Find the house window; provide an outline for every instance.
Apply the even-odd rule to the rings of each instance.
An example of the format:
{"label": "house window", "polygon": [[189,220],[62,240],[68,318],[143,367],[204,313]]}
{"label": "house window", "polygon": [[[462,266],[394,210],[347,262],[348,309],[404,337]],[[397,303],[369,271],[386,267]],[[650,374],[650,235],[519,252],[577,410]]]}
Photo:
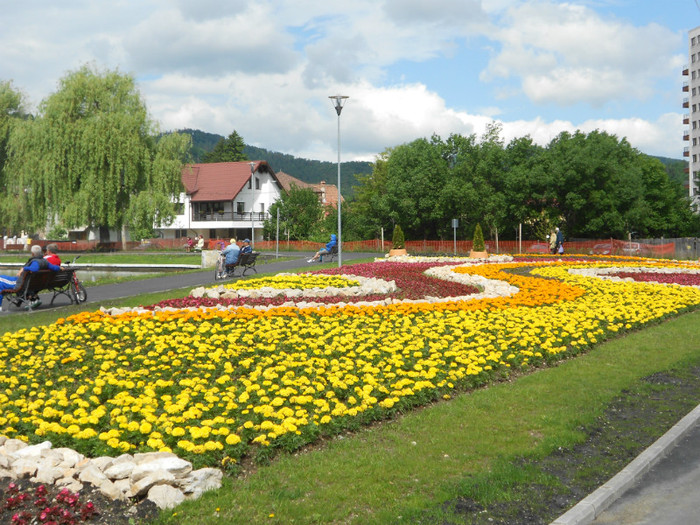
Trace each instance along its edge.
{"label": "house window", "polygon": [[237,201],[236,204],[236,210],[237,214],[242,215],[245,213],[245,207],[244,202]]}
{"label": "house window", "polygon": [[260,188],[260,182],[259,178],[256,177],[255,180],[255,184],[256,188],[254,189],[259,190]]}
{"label": "house window", "polygon": [[216,201],[214,202],[198,202],[194,203],[193,210],[193,214],[196,220],[212,220],[214,214],[223,213],[224,209],[224,201]]}
{"label": "house window", "polygon": [[[250,180],[249,178],[248,185],[248,189],[252,189],[252,176]],[[696,72],[693,72],[693,78],[696,78],[694,77],[695,73]]]}
{"label": "house window", "polygon": [[187,230],[185,229],[176,229],[175,232],[175,238],[180,239],[178,238],[183,238],[187,236]]}

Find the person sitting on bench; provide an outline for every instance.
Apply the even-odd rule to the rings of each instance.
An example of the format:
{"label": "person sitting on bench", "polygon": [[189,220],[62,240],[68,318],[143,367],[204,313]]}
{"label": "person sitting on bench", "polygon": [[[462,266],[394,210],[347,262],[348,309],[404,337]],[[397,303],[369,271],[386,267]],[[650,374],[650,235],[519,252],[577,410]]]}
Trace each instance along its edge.
{"label": "person sitting on bench", "polygon": [[322,263],[322,256],[325,255],[330,254],[333,247],[337,245],[337,238],[335,234],[331,234],[330,241],[326,244],[325,248],[323,248],[316,253],[312,258],[307,261],[309,263],[317,261],[319,258]]}
{"label": "person sitting on bench", "polygon": [[241,249],[240,254],[241,256],[245,254],[252,253],[251,241],[247,238],[242,241],[243,242],[243,246]]}
{"label": "person sitting on bench", "polygon": [[232,238],[228,247],[223,250],[221,254],[225,256],[225,263],[227,270],[230,266],[234,266],[238,263],[241,251],[236,242],[236,238]]}

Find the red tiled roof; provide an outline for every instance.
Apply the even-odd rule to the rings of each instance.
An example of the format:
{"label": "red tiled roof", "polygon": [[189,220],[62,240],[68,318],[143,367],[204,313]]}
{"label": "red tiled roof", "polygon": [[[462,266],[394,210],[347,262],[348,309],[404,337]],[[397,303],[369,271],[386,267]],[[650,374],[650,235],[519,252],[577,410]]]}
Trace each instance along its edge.
{"label": "red tiled roof", "polygon": [[324,205],[330,205],[336,208],[338,195],[336,186],[322,182],[318,184],[313,184],[302,181],[284,172],[281,171],[276,174],[280,183],[285,191],[290,191],[292,185],[296,185],[300,189],[311,188],[318,197],[320,202]]}
{"label": "red tiled roof", "polygon": [[[250,161],[244,162],[204,163],[188,165],[182,169],[182,180],[186,193],[190,195],[191,201],[196,202],[233,200],[248,182],[251,176]],[[274,173],[267,163],[263,161],[255,161],[255,171],[266,171],[276,178]]]}
{"label": "red tiled roof", "polygon": [[305,182],[290,175],[284,172],[280,171],[276,174],[283,189],[288,192],[291,190],[292,185],[295,185],[298,189],[308,188],[312,188],[313,190],[313,185]]}

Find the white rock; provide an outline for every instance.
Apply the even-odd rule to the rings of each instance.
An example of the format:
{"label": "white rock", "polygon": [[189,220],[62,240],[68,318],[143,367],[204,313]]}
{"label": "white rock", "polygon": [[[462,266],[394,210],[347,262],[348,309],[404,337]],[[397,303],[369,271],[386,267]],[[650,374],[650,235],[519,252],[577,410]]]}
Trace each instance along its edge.
{"label": "white rock", "polygon": [[11,469],[18,478],[21,478],[34,476],[37,470],[37,463],[36,458],[20,458],[12,463]]}
{"label": "white rock", "polygon": [[9,453],[13,453],[28,446],[26,442],[16,439],[7,439],[3,445],[3,448]]}
{"label": "white rock", "polygon": [[178,489],[168,485],[158,485],[151,488],[148,492],[147,498],[155,503],[161,510],[173,508],[183,502],[185,498],[184,494]]}
{"label": "white rock", "polygon": [[[165,471],[158,471],[145,476],[134,482],[133,478],[131,488],[127,495],[129,497],[136,497],[147,493],[151,487],[161,484],[168,484],[165,476],[169,474]],[[169,481],[174,483],[175,480],[171,473]]]}
{"label": "white rock", "polygon": [[44,452],[51,449],[52,445],[50,441],[45,441],[40,444],[25,446],[15,452],[16,457],[31,457],[36,458],[41,457]]}
{"label": "white rock", "polygon": [[103,472],[109,479],[114,480],[118,480],[130,477],[133,471],[137,464],[133,460],[129,461],[124,461],[112,465]]}
{"label": "white rock", "polygon": [[192,471],[192,464],[178,457],[170,457],[164,456],[148,461],[138,463],[131,475],[131,478],[136,481],[149,474],[161,470],[169,472],[176,477],[184,477]]}
{"label": "white rock", "polygon": [[81,470],[78,476],[78,480],[82,482],[89,482],[96,486],[100,486],[104,481],[108,481],[108,479],[104,473],[97,467],[93,465],[91,465]]}
{"label": "white rock", "polygon": [[100,457],[91,459],[91,464],[96,467],[103,472],[107,469],[112,466],[114,460],[111,457],[104,456]]}
{"label": "white rock", "polygon": [[124,492],[117,486],[109,480],[104,480],[99,486],[100,492],[106,496],[114,500],[121,499],[126,499]]}
{"label": "white rock", "polygon": [[202,468],[195,471],[193,471],[179,482],[180,486],[185,494],[191,495],[192,498],[197,498],[205,491],[221,488],[222,482],[223,474],[220,470],[212,468]]}

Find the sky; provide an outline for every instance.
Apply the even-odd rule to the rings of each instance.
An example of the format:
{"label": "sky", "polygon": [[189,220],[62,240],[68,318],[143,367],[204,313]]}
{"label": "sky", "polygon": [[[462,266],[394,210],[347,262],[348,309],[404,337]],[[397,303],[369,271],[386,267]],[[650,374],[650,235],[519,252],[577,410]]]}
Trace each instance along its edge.
{"label": "sky", "polygon": [[[683,67],[688,64],[688,30],[700,25],[699,0],[533,0],[253,0],[51,0],[0,0],[0,78],[25,94],[29,108],[35,113],[41,102],[57,90],[61,78],[87,64],[99,71],[117,70],[134,78],[153,120],[165,131],[190,128],[226,136],[235,130],[248,144],[308,159],[337,161],[339,123],[341,160],[373,160],[386,149],[436,134],[444,138],[456,134],[481,136],[489,123],[500,123],[504,142],[528,135],[543,147],[562,132],[603,130],[626,140],[642,153],[681,159],[683,148]],[[339,119],[329,95],[349,96]]]}

